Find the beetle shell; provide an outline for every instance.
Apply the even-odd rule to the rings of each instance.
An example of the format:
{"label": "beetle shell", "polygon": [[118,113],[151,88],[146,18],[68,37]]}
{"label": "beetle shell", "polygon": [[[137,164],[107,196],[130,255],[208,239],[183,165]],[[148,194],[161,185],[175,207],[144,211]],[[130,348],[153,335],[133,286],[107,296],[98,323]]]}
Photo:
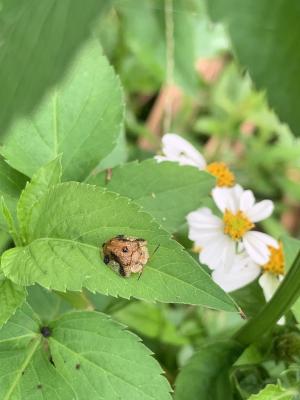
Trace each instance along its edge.
{"label": "beetle shell", "polygon": [[141,273],[143,269],[149,258],[149,254],[147,246],[147,241],[141,238],[127,237],[123,235],[119,235],[109,240],[103,244],[103,259],[104,263],[110,266],[114,271],[118,272],[121,276],[125,277],[129,277],[133,273]]}

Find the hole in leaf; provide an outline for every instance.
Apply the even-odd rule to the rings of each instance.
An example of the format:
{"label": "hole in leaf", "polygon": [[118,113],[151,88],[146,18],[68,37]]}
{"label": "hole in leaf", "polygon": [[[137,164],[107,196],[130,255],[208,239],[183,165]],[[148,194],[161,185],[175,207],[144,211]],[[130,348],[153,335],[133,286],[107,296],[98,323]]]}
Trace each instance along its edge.
{"label": "hole in leaf", "polygon": [[43,336],[43,337],[47,338],[51,336],[52,332],[51,328],[46,326],[42,326],[44,327],[41,327],[40,331]]}

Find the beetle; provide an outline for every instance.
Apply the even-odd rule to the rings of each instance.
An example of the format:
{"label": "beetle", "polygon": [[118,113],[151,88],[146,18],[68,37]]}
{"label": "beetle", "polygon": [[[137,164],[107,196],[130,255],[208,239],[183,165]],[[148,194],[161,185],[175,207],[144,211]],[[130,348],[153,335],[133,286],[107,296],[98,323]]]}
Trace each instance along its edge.
{"label": "beetle", "polygon": [[129,237],[122,235],[117,235],[103,244],[102,246],[103,250],[103,262],[123,277],[129,277],[133,273],[138,273],[141,275],[145,266],[149,259],[148,244],[146,240],[141,238]]}

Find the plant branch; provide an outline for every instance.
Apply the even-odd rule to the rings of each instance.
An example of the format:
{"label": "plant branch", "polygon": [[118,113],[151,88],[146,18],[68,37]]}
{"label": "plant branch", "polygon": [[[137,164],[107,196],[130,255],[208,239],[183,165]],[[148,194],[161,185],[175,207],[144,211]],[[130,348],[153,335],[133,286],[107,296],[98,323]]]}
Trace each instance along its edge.
{"label": "plant branch", "polygon": [[255,317],[251,319],[234,335],[234,339],[244,345],[248,345],[259,340],[261,336],[268,332],[276,323],[280,318],[283,315],[289,310],[300,295],[300,252],[299,252],[285,278],[272,298]]}

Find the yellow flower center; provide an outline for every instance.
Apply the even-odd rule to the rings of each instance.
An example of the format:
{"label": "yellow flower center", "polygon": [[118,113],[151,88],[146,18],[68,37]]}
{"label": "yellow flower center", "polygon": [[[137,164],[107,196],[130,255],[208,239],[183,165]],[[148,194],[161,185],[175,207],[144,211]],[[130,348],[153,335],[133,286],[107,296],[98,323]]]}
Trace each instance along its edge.
{"label": "yellow flower center", "polygon": [[224,162],[214,162],[209,164],[206,168],[207,171],[218,179],[216,185],[219,187],[230,187],[234,186],[235,182],[235,177],[228,167]]}
{"label": "yellow flower center", "polygon": [[225,210],[224,217],[223,216],[224,226],[224,233],[229,235],[233,240],[238,240],[242,238],[246,232],[253,228],[255,226],[242,211],[239,210],[236,214],[234,214],[230,211],[229,210]]}
{"label": "yellow flower center", "polygon": [[202,249],[202,247],[198,245],[194,244],[193,248],[192,249],[193,252],[196,253],[200,253]]}
{"label": "yellow flower center", "polygon": [[282,243],[279,243],[279,248],[275,248],[271,246],[268,246],[270,251],[270,258],[268,262],[262,266],[262,269],[266,272],[270,272],[277,275],[283,275],[284,273],[284,257],[283,252]]}

